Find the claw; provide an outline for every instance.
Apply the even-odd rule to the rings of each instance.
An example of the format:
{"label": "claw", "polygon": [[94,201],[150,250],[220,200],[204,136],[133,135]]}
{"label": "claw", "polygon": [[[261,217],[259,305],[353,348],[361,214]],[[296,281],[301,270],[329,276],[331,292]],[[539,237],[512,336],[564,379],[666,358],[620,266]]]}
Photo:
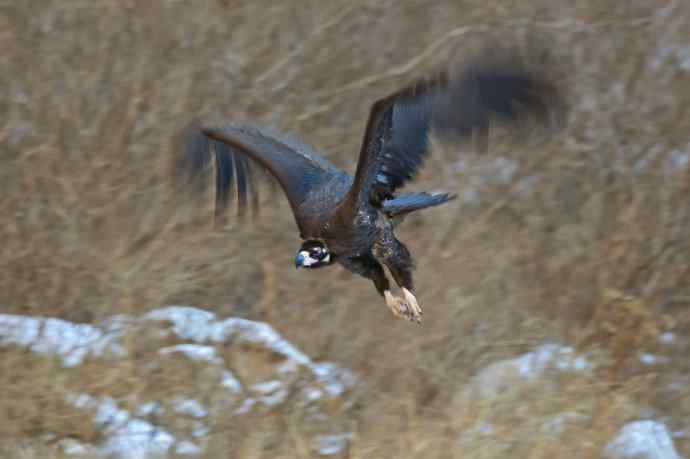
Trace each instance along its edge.
{"label": "claw", "polygon": [[392,312],[397,317],[403,317],[410,321],[421,323],[422,310],[413,294],[408,289],[403,289],[404,299],[393,295],[390,291],[386,290],[384,293],[384,297],[387,305]]}
{"label": "claw", "polygon": [[422,308],[419,305],[416,298],[413,293],[404,287],[402,289],[404,297],[406,302],[409,306],[415,319],[418,323],[421,322],[421,317],[423,314]]}

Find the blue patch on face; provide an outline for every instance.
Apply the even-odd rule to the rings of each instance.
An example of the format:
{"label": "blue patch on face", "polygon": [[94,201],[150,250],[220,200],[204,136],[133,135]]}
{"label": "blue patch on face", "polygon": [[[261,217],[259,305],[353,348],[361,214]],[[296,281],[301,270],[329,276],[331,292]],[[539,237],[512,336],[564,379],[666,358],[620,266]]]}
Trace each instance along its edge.
{"label": "blue patch on face", "polygon": [[298,268],[302,266],[303,266],[304,260],[305,258],[303,254],[299,252],[295,258],[295,267]]}

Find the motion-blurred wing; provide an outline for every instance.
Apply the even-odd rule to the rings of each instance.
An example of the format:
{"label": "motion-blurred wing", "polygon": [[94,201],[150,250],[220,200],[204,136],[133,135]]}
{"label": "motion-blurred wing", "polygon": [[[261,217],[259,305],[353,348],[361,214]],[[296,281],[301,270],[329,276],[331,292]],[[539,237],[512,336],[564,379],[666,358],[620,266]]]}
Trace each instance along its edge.
{"label": "motion-blurred wing", "polygon": [[251,125],[235,124],[226,124],[222,127],[193,127],[189,130],[182,169],[191,174],[197,174],[205,170],[211,162],[215,161],[216,181],[216,215],[221,216],[230,204],[234,183],[238,205],[238,210],[241,214],[256,190],[251,163],[257,164],[277,180],[289,201],[299,228],[303,230],[301,222],[300,206],[310,191],[328,181],[334,174],[339,172],[337,168],[318,154],[315,150],[292,137],[272,130]]}
{"label": "motion-blurred wing", "polygon": [[419,81],[387,97],[377,101],[372,105],[361,148],[353,186],[342,207],[343,211],[355,211],[364,200],[380,201],[389,197],[393,192],[415,176],[429,150],[428,136],[431,130],[443,137],[459,140],[471,139],[476,134],[485,134],[492,120],[514,121],[530,116],[542,122],[554,120],[554,111],[563,109],[562,96],[553,84],[547,81],[547,77],[525,67],[514,59],[503,57],[485,57],[469,64],[455,77],[447,70],[430,79]]}

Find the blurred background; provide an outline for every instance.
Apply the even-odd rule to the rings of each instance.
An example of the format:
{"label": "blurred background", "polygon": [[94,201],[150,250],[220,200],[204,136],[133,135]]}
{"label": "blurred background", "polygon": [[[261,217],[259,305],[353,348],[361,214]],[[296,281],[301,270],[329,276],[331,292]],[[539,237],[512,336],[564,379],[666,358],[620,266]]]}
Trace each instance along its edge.
{"label": "blurred background", "polygon": [[[26,0],[0,3],[0,85],[0,216],[0,449],[1,457],[139,457],[147,446],[108,449],[124,418],[156,426],[143,437],[155,441],[163,431],[190,442],[170,441],[156,453],[165,457],[220,457],[485,458],[622,457],[626,433],[651,434],[653,449],[690,456],[690,27],[690,3],[670,0],[568,1],[381,0],[359,1],[81,1]],[[179,192],[170,172],[181,143],[180,132],[192,119],[256,120],[299,135],[337,165],[352,173],[371,102],[449,62],[460,62],[489,42],[526,47],[536,40],[549,51],[571,107],[564,130],[519,147],[496,139],[482,156],[467,146],[437,145],[412,190],[448,190],[460,195],[454,202],[410,216],[396,231],[417,259],[416,288],[425,313],[422,326],[394,319],[369,282],[338,267],[305,273],[292,267],[300,240],[286,198],[265,186],[258,217],[214,226],[212,192],[194,197]],[[218,321],[233,317],[266,323],[311,362],[330,362],[347,373],[339,376],[343,389],[308,403],[301,394],[320,381],[324,368],[306,364],[304,371],[271,366],[295,360],[260,339],[199,341],[242,386],[229,395],[207,362],[161,348],[190,342],[185,334],[144,324],[146,315],[172,304],[212,311]],[[57,334],[43,352],[16,334],[29,317],[60,318],[51,325],[88,324],[73,330],[107,330],[113,320],[128,327],[116,357],[90,355],[77,365],[66,365],[59,344],[70,337]],[[101,400],[117,405],[118,421],[103,422]],[[176,401],[194,396],[205,412],[175,408]],[[281,403],[259,400],[280,385]]]}

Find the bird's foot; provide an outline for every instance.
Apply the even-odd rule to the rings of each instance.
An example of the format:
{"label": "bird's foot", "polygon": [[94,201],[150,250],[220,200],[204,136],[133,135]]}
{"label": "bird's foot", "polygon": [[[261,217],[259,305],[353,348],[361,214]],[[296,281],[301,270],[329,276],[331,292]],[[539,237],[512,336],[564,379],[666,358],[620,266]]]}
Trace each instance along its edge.
{"label": "bird's foot", "polygon": [[413,317],[415,317],[415,321],[419,323],[421,322],[421,316],[423,315],[423,311],[416,298],[414,294],[409,290],[403,287],[402,289],[405,300],[410,308],[412,312]]}
{"label": "bird's foot", "polygon": [[387,305],[396,317],[402,317],[412,322],[421,323],[422,310],[413,294],[408,289],[402,288],[404,297],[402,298],[395,296],[387,289],[384,293],[384,297]]}

